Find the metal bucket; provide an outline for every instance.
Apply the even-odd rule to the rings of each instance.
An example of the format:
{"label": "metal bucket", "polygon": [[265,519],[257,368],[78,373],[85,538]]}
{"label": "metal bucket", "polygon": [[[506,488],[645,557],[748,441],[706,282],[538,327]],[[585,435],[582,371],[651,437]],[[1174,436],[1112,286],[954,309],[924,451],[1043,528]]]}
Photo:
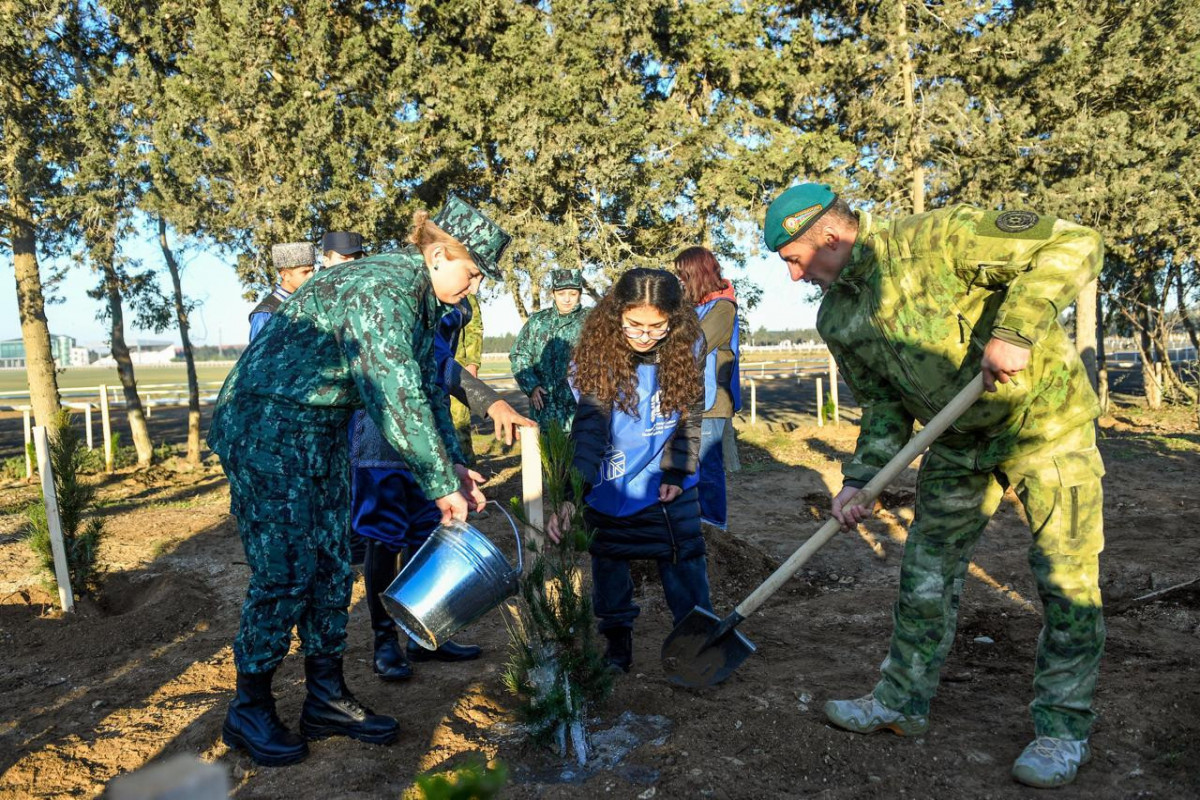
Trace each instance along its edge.
{"label": "metal bucket", "polygon": [[467,523],[452,521],[435,529],[380,597],[386,610],[408,635],[426,649],[435,650],[454,634],[517,592],[523,569],[522,542],[515,523],[507,511],[500,507],[512,526],[517,543],[517,565],[511,568],[502,552],[482,533]]}

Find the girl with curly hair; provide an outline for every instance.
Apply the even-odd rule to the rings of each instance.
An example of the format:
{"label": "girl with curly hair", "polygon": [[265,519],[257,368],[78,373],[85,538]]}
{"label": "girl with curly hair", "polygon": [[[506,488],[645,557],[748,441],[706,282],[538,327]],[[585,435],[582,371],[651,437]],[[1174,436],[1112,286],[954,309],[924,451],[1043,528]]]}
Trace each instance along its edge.
{"label": "girl with curly hair", "polygon": [[[698,318],[675,275],[662,270],[632,269],[623,275],[589,315],[574,353],[572,382],[579,403],[571,433],[576,449],[573,463],[585,480],[584,519],[593,534],[590,550],[593,570],[593,603],[599,630],[608,641],[605,658],[612,669],[628,672],[632,665],[632,626],[640,610],[634,602],[630,560],[655,559],[675,624],[696,606],[711,609],[704,543],[701,532],[697,473],[703,400],[697,345],[701,337]],[[556,543],[576,509],[567,501],[547,523],[547,533]]]}

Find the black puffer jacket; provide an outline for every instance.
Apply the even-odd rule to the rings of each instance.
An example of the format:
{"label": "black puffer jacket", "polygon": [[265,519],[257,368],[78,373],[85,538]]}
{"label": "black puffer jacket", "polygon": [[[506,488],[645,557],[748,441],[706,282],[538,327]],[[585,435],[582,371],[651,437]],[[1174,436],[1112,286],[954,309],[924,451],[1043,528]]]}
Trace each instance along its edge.
{"label": "black puffer jacket", "polygon": [[[585,520],[595,533],[590,552],[594,555],[617,559],[664,559],[681,560],[702,555],[706,552],[701,531],[698,487],[691,487],[670,503],[654,503],[637,513],[623,517],[614,517],[585,507]],[[589,483],[596,476],[610,444],[612,407],[603,404],[592,395],[585,394],[580,397],[570,436],[575,444],[574,465]],[[660,460],[664,483],[679,485],[698,468],[701,429],[704,413],[702,391],[697,403],[693,405],[675,431]]]}

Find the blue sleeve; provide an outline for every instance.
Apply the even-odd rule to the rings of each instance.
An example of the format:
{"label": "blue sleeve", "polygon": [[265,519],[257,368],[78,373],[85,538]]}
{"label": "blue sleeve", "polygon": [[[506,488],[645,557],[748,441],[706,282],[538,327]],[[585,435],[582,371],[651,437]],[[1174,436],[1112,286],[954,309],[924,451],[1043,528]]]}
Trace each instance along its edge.
{"label": "blue sleeve", "polygon": [[249,340],[253,341],[254,339],[262,329],[270,318],[272,314],[265,312],[255,312],[250,315],[250,331]]}

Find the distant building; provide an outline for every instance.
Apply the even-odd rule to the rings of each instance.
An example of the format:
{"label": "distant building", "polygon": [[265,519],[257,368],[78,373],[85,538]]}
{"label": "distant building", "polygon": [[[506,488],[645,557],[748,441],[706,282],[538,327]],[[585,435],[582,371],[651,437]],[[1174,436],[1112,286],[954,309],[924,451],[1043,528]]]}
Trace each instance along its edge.
{"label": "distant building", "polygon": [[[78,366],[87,365],[88,352],[86,348],[79,348],[75,346],[75,341],[72,337],[60,335],[51,335],[50,340],[52,356],[57,367]],[[22,339],[0,340],[0,369],[22,369],[26,368],[25,346]],[[82,358],[82,363],[77,362]]]}
{"label": "distant building", "polygon": [[[175,357],[175,346],[172,342],[160,341],[142,341],[129,346],[130,358],[133,365],[169,365]],[[110,352],[94,362],[94,366],[115,366],[116,362]]]}

